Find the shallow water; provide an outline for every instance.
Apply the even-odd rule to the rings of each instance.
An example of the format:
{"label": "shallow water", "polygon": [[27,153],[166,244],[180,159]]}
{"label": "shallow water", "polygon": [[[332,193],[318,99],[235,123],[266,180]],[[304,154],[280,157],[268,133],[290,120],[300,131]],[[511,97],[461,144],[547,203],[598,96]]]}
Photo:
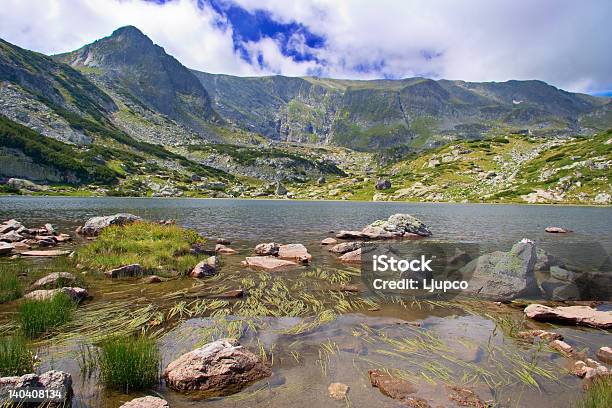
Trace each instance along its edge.
{"label": "shallow water", "polygon": [[[113,309],[112,313],[132,312],[151,305],[153,312],[165,313],[184,300],[188,305],[210,295],[247,284],[264,282],[267,291],[277,283],[295,300],[307,294],[327,308],[341,300],[354,304],[329,321],[295,334],[291,329],[316,317],[315,305],[311,311],[294,316],[272,307],[268,316],[238,316],[242,300],[231,300],[223,307],[232,313],[218,316],[211,313],[177,316],[147,330],[157,331],[164,365],[193,347],[228,334],[229,321],[241,327],[241,342],[256,353],[262,346],[273,367],[273,376],[229,397],[206,399],[174,393],[161,384],[155,389],[128,395],[106,391],[92,378],[81,375],[75,358],[79,344],[91,342],[87,335],[59,338],[40,345],[41,369],[58,368],[72,373],[75,382],[74,407],[116,407],[135,396],[161,394],[174,407],[206,406],[217,407],[305,407],[318,406],[395,407],[399,404],[369,385],[367,369],[386,368],[411,380],[418,388],[417,396],[428,399],[432,406],[452,406],[447,397],[447,384],[468,385],[484,400],[494,400],[501,406],[569,407],[580,393],[580,380],[566,373],[567,360],[554,352],[513,340],[499,323],[503,318],[522,319],[521,310],[488,304],[457,305],[370,299],[377,307],[363,302],[367,295],[354,293],[334,294],[335,278],[322,278],[314,272],[327,271],[362,286],[357,269],[343,266],[317,243],[332,230],[359,229],[374,220],[399,212],[410,213],[425,222],[435,235],[426,241],[475,244],[484,252],[507,249],[520,238],[535,239],[542,248],[581,268],[595,268],[612,248],[612,210],[608,208],[457,204],[431,204],[249,200],[17,197],[0,197],[0,219],[15,218],[30,226],[50,222],[69,232],[92,216],[126,211],[151,219],[176,219],[179,224],[194,228],[207,237],[225,237],[240,254],[224,257],[219,277],[208,280],[179,279],[148,286],[133,280],[108,281],[85,275],[93,299],[80,307],[82,316],[116,303],[126,310]],[[258,242],[303,242],[313,255],[313,266],[271,274],[246,270],[239,263]],[[609,332],[568,327],[559,327],[571,345],[591,352],[610,341]],[[552,379],[534,375],[538,386],[529,386],[519,379],[520,362],[527,364],[534,360],[557,378]],[[327,397],[327,386],[333,382],[348,383],[350,402],[336,402]],[[575,230],[566,236],[543,233],[543,229],[552,224]],[[0,305],[0,320],[9,320],[15,304]],[[526,327],[547,327],[529,321]]]}

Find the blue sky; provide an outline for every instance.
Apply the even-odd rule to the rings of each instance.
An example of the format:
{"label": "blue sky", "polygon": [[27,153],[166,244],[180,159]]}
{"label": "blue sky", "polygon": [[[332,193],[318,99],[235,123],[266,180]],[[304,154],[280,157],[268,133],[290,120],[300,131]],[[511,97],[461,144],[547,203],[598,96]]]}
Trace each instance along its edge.
{"label": "blue sky", "polygon": [[612,54],[610,50],[612,2],[607,0],[574,1],[570,0],[465,0],[266,0],[37,0],[36,4],[19,0],[2,0],[0,11],[0,37],[23,47],[49,54],[72,50],[107,35],[122,25],[135,25],[188,67],[210,72],[240,75],[313,75],[340,78],[400,78],[418,76],[476,81],[503,81],[511,79],[539,79],[568,90],[602,94],[612,92]]}

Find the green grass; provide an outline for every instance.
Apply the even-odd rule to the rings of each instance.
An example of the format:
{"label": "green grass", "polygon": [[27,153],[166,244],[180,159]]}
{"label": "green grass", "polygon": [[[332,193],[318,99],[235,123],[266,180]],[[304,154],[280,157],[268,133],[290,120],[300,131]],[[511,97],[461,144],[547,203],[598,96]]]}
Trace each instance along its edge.
{"label": "green grass", "polygon": [[18,376],[29,373],[34,371],[33,361],[33,356],[24,338],[19,336],[9,336],[0,338],[0,376]]}
{"label": "green grass", "polygon": [[53,298],[46,300],[27,300],[19,307],[18,316],[22,332],[27,338],[35,338],[47,333],[51,330],[64,324],[71,320],[76,306],[69,296],[63,293],[58,293]]}
{"label": "green grass", "polygon": [[14,300],[22,296],[22,288],[21,283],[18,277],[17,271],[9,265],[4,264],[0,264],[0,303],[2,303]]}
{"label": "green grass", "polygon": [[129,225],[105,228],[95,241],[77,250],[77,260],[86,268],[99,271],[105,271],[122,265],[138,263],[148,272],[152,272],[169,275],[175,272],[182,275],[188,274],[191,269],[197,264],[201,257],[188,253],[194,243],[201,243],[205,241],[193,230],[187,229],[174,225],[162,225],[146,222],[140,222]]}
{"label": "green grass", "polygon": [[159,381],[160,363],[160,354],[156,342],[152,339],[142,336],[137,337],[113,338],[102,343],[100,353],[100,371],[103,383],[109,388],[121,390],[126,393],[134,390],[145,389],[154,385]]}
{"label": "green grass", "polygon": [[583,399],[576,404],[576,408],[607,408],[612,407],[612,377],[608,376],[594,380],[587,390]]}

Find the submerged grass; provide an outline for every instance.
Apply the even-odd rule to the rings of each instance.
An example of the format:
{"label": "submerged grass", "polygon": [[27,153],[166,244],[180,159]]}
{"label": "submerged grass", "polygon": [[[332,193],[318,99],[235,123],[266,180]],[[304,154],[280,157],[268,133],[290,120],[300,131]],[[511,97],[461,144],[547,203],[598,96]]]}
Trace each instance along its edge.
{"label": "submerged grass", "polygon": [[15,271],[10,268],[5,264],[0,264],[0,303],[8,302],[16,299],[22,296],[22,286],[16,271]]}
{"label": "submerged grass", "polygon": [[123,338],[117,337],[104,341],[101,346],[100,353],[100,372],[103,383],[109,388],[116,389],[128,393],[134,390],[145,389],[154,385],[159,381],[160,363],[161,359],[158,347],[155,340],[141,335],[141,336]]}
{"label": "submerged grass", "polygon": [[22,333],[29,338],[35,338],[47,333],[51,330],[66,323],[71,320],[76,306],[69,296],[63,293],[58,293],[50,299],[44,300],[28,300],[21,304],[18,314]]}
{"label": "submerged grass", "polygon": [[18,376],[29,373],[34,372],[34,361],[32,353],[29,348],[25,339],[20,336],[8,336],[0,338],[0,377],[11,376]]}
{"label": "submerged grass", "polygon": [[167,274],[175,273],[186,275],[199,260],[200,256],[189,253],[192,245],[205,242],[196,231],[173,225],[164,225],[148,222],[138,222],[124,226],[115,226],[104,229],[95,241],[77,250],[77,260],[86,268],[101,271],[105,271],[122,265],[138,263],[148,272]]}

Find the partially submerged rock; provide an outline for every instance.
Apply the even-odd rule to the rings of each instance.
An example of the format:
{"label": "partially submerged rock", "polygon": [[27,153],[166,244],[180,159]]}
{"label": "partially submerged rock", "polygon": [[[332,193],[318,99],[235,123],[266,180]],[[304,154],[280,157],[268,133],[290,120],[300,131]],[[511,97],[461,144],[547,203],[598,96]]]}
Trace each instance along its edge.
{"label": "partially submerged rock", "polygon": [[606,329],[612,328],[612,311],[600,311],[588,306],[575,306],[557,307],[553,308],[539,304],[532,304],[523,309],[526,316],[535,320],[547,322],[557,322]]}
{"label": "partially submerged rock", "polygon": [[305,246],[301,244],[288,244],[284,245],[280,245],[278,251],[278,257],[284,259],[294,260],[303,263],[308,263],[311,261],[312,257]]}
{"label": "partially submerged rock", "polygon": [[328,387],[328,392],[330,397],[335,400],[339,400],[340,401],[345,399],[347,395],[349,388],[346,384],[335,382],[337,383],[331,383]]}
{"label": "partially submerged rock", "polygon": [[48,406],[64,406],[71,399],[73,394],[72,383],[72,379],[70,374],[62,371],[51,370],[41,374],[26,374],[22,376],[0,377],[0,394],[4,396],[8,389],[21,388],[37,388],[47,390],[63,390],[64,400],[60,401],[50,401]]}
{"label": "partially submerged rock", "polygon": [[333,245],[337,244],[337,240],[333,238],[329,237],[327,238],[326,238],[321,241],[321,245]]}
{"label": "partially submerged rock", "polygon": [[236,340],[228,339],[220,339],[183,355],[169,364],[162,374],[168,387],[176,391],[184,392],[189,391],[201,391],[216,395],[227,395],[238,391],[253,382],[271,375],[271,369],[258,356],[241,346]]}
{"label": "partially submerged rock", "polygon": [[10,254],[13,250],[13,245],[4,242],[0,242],[0,255],[5,255]]}
{"label": "partially submerged rock", "polygon": [[274,256],[278,255],[278,253],[280,248],[280,244],[273,242],[269,242],[271,243],[261,243],[257,245],[256,246],[254,250],[255,254],[263,256],[270,256],[268,255]]}
{"label": "partially submerged rock", "polygon": [[157,397],[149,396],[145,396],[147,397],[136,398],[123,404],[118,408],[169,408],[169,403],[165,400]]}
{"label": "partially submerged rock", "polygon": [[363,262],[362,261],[362,248],[358,249],[350,252],[348,252],[339,257],[339,261],[343,263],[354,264]]}
{"label": "partially submerged rock", "polygon": [[67,255],[71,253],[71,251],[63,250],[29,250],[31,251],[26,251],[21,253],[22,256],[41,257],[55,257],[60,256]]}
{"label": "partially submerged rock", "polygon": [[597,350],[596,354],[597,358],[601,361],[607,364],[612,364],[612,348],[607,346],[602,347]]}
{"label": "partially submerged rock", "polygon": [[211,256],[205,260],[201,261],[194,267],[190,273],[190,276],[196,278],[202,278],[212,276],[217,274],[220,263],[218,256]]}
{"label": "partially submerged rock", "polygon": [[35,290],[29,293],[24,296],[25,299],[40,300],[47,300],[52,298],[57,294],[62,292],[69,296],[73,301],[79,302],[84,299],[86,299],[89,295],[87,290],[83,288],[75,287],[61,287],[63,288],[49,289],[43,289]]}
{"label": "partially submerged rock", "polygon": [[489,405],[485,404],[475,392],[470,389],[454,386],[450,388],[449,400],[456,402],[459,406],[463,407],[480,408],[487,408]]}
{"label": "partially submerged rock", "polygon": [[133,277],[138,276],[142,276],[145,272],[144,268],[139,264],[127,264],[129,265],[124,265],[110,270],[103,273],[105,276],[110,278]]}
{"label": "partially submerged rock", "polygon": [[233,249],[222,244],[217,244],[215,247],[215,252],[219,253],[220,254],[228,254],[228,255],[237,253],[237,251]]}
{"label": "partially submerged rock", "polygon": [[517,336],[520,338],[533,343],[536,339],[539,341],[549,342],[555,340],[563,340],[563,336],[561,334],[553,332],[549,332],[544,330],[529,330],[525,331],[517,332]]}
{"label": "partially submerged rock", "polygon": [[335,237],[342,239],[386,239],[409,238],[414,238],[427,237],[433,235],[424,223],[416,218],[408,214],[395,214],[390,216],[387,220],[378,220],[366,226],[360,231],[341,230]]}
{"label": "partially submerged rock", "polygon": [[571,230],[560,227],[552,226],[550,226],[545,228],[545,232],[550,233],[559,233],[563,234],[564,233],[568,233],[572,232]]}
{"label": "partially submerged rock", "polygon": [[142,217],[127,213],[117,213],[117,214],[106,216],[101,216],[93,217],[86,221],[86,222],[80,230],[80,233],[85,236],[97,236],[105,228],[115,225],[126,225],[138,221],[142,221]]}
{"label": "partially submerged rock", "polygon": [[549,346],[563,354],[569,355],[569,354],[573,353],[573,347],[567,343],[561,340],[551,340],[553,341],[549,342]]}
{"label": "partially submerged rock", "polygon": [[70,273],[66,272],[56,272],[49,274],[44,277],[39,279],[30,286],[30,290],[34,290],[39,289],[51,287],[55,288],[59,286],[66,284],[75,282],[76,277]]}
{"label": "partially submerged rock", "polygon": [[394,399],[401,400],[416,392],[415,386],[411,383],[403,379],[397,378],[382,370],[373,369],[368,371],[369,378],[372,386],[378,388],[382,394]]}
{"label": "partially submerged rock", "polygon": [[246,266],[266,269],[269,270],[277,270],[292,267],[298,266],[298,263],[288,260],[280,259],[273,256],[257,256],[253,257],[248,257],[243,261],[243,265]]}
{"label": "partially submerged rock", "polygon": [[349,252],[354,251],[362,247],[364,243],[353,241],[351,242],[346,242],[335,245],[329,249],[330,252],[339,254],[343,254]]}
{"label": "partially submerged rock", "polygon": [[523,239],[514,245],[509,252],[499,251],[483,255],[465,265],[460,271],[464,277],[471,277],[468,288],[465,292],[496,300],[505,301],[514,299],[518,297],[539,292],[535,278],[534,269],[537,257],[535,244],[532,240]]}

